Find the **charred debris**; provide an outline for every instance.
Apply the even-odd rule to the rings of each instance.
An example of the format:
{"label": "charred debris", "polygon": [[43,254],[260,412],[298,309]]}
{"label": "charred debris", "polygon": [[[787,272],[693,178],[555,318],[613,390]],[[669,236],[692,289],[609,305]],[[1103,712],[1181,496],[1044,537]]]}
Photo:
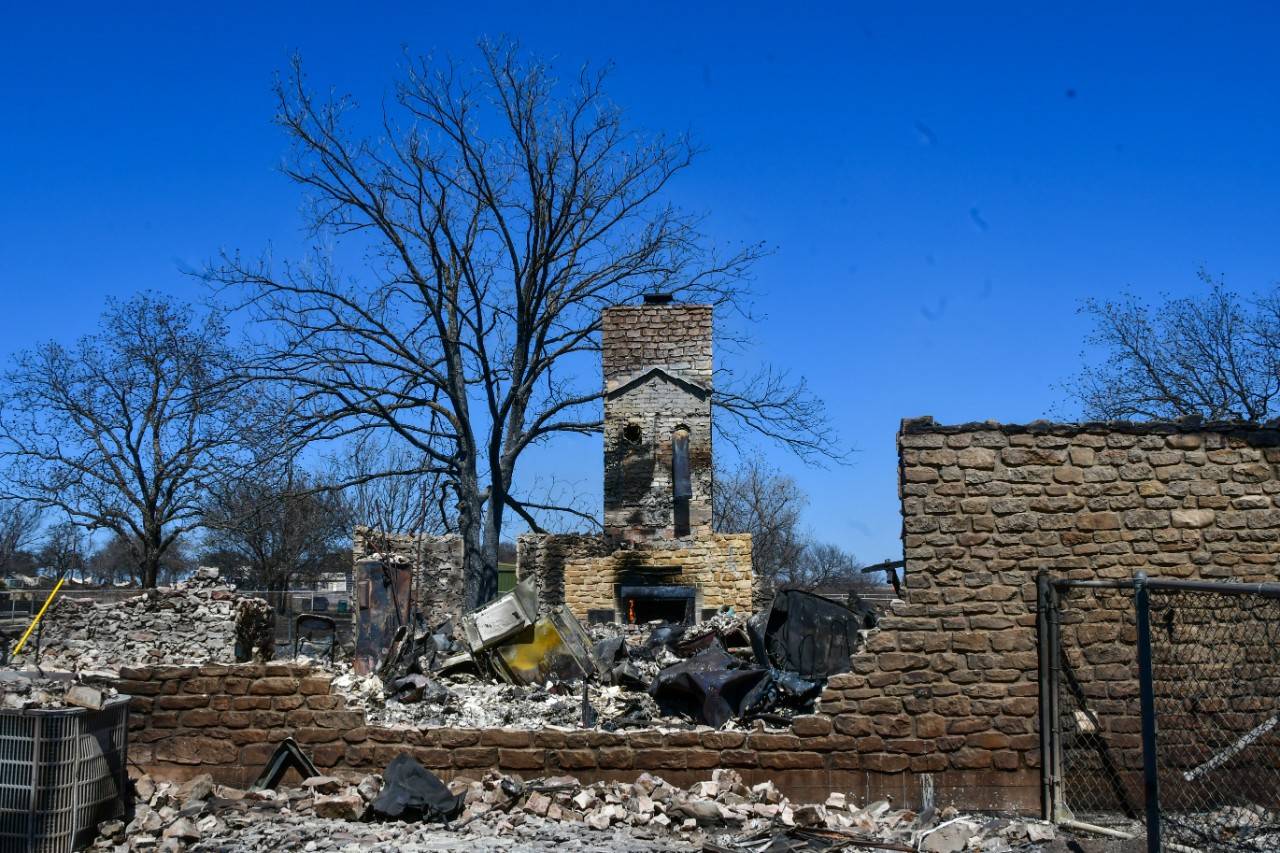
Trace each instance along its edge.
{"label": "charred debris", "polygon": [[[793,716],[811,711],[829,676],[849,670],[851,658],[877,623],[875,610],[851,594],[849,605],[800,590],[781,590],[768,610],[747,619],[727,608],[701,623],[593,624],[587,628],[563,605],[539,615],[534,581],[527,579],[506,594],[457,620],[429,626],[413,606],[401,608],[392,595],[383,616],[365,622],[345,688],[366,694],[377,693],[387,709],[395,712],[418,704],[440,708],[463,702],[542,698],[544,707],[556,709],[546,723],[615,729],[660,724],[725,726],[756,721],[786,726]],[[321,624],[307,625],[294,651],[321,660],[332,660],[336,642]]]}

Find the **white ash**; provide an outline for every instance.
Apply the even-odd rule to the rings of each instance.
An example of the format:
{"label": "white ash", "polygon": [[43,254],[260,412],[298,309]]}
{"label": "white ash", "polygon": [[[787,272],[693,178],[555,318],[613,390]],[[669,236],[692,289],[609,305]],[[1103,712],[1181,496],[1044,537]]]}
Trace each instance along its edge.
{"label": "white ash", "polygon": [[326,776],[309,779],[297,788],[250,792],[215,785],[207,774],[178,785],[143,777],[136,781],[138,800],[133,820],[102,823],[94,848],[125,853],[138,850],[246,853],[272,849],[314,851],[380,850],[413,853],[462,849],[546,853],[554,851],[694,851],[709,843],[736,849],[737,839],[783,833],[796,827],[832,830],[850,837],[933,851],[983,850],[988,852],[1045,850],[1056,834],[1051,826],[1040,822],[960,815],[946,808],[937,819],[892,807],[887,799],[860,806],[852,795],[836,792],[820,803],[794,804],[769,781],[748,787],[734,770],[713,770],[711,778],[683,790],[647,773],[630,782],[602,782],[584,786],[571,776],[547,778],[526,782],[492,773],[479,780],[456,778],[448,784],[451,792],[464,794],[464,812],[448,825],[396,822],[368,823],[368,805],[382,787],[377,774],[355,782]]}
{"label": "white ash", "polygon": [[43,619],[41,648],[37,662],[34,638],[29,640],[17,660],[22,663],[38,663],[42,668],[81,672],[117,673],[121,667],[161,664],[234,663],[235,637],[235,607],[240,598],[232,587],[220,585],[215,577],[199,573],[195,579],[169,587],[147,590],[132,598],[106,603],[60,595]]}
{"label": "white ash", "polygon": [[[449,691],[443,702],[424,701],[405,704],[387,696],[383,682],[376,676],[360,677],[339,664],[340,675],[333,680],[333,689],[363,708],[370,724],[390,726],[474,728],[516,728],[536,730],[548,727],[580,727],[582,722],[582,684],[526,686],[484,682],[468,676],[435,679]],[[607,725],[629,720],[661,722],[662,717],[653,698],[642,692],[629,692],[617,687],[591,684],[588,688],[589,701],[598,715],[597,725]]]}
{"label": "white ash", "polygon": [[[34,670],[0,672],[0,709],[9,711],[38,709],[43,710],[63,709],[75,706],[66,701],[68,692],[80,683],[70,678],[48,677]],[[98,686],[88,689],[99,694],[104,701],[119,695],[117,690],[105,686]]]}

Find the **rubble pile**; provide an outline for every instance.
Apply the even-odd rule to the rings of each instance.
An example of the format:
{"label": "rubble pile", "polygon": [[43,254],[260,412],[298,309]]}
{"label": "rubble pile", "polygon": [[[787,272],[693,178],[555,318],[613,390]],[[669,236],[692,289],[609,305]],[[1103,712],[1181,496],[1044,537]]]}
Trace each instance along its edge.
{"label": "rubble pile", "polygon": [[[333,689],[362,706],[370,724],[413,727],[498,728],[504,727],[537,730],[549,727],[577,728],[583,725],[583,686],[559,682],[531,686],[494,683],[469,674],[425,678],[426,683],[419,694],[390,693],[381,679],[374,675],[360,677],[341,665],[337,666],[343,672],[333,680]],[[645,693],[628,692],[619,686],[587,685],[588,701],[597,715],[597,723],[604,728],[618,728],[634,720],[636,725],[649,725],[665,719],[672,725],[679,725],[679,719],[664,718],[652,698]]]}
{"label": "rubble pile", "polygon": [[403,753],[388,766],[386,773],[351,782],[328,776],[306,778],[299,787],[244,791],[214,784],[207,774],[180,785],[140,777],[133,818],[102,823],[93,849],[117,851],[218,851],[236,853],[273,849],[434,851],[460,849],[538,851],[564,850],[709,851],[716,853],[761,853],[766,850],[827,850],[863,848],[941,853],[969,850],[1004,853],[1047,849],[1055,834],[1052,826],[1034,821],[962,816],[949,809],[919,813],[895,808],[885,800],[862,806],[843,793],[833,793],[822,803],[793,804],[769,781],[748,787],[733,770],[715,770],[711,778],[684,790],[646,773],[633,782],[606,782],[584,785],[569,775],[526,781],[493,773],[479,780],[456,778],[445,786]]}
{"label": "rubble pile", "polygon": [[61,673],[61,677],[43,675],[34,671],[0,671],[0,710],[51,710],[75,707],[98,710],[109,700],[117,696],[118,691],[108,686],[92,686],[81,683]]}
{"label": "rubble pile", "polygon": [[[152,589],[122,601],[103,603],[66,596],[56,599],[43,621],[38,664],[44,669],[113,673],[126,666],[215,662],[228,663],[235,661],[237,595],[233,588],[219,584],[217,569],[200,569],[192,579],[166,588]],[[34,637],[18,657],[19,662],[36,663]]]}
{"label": "rubble pile", "polygon": [[[531,614],[533,589],[519,584],[515,591],[464,617],[459,632],[450,621],[432,628],[420,623],[399,628],[379,660],[365,666],[343,668],[333,687],[365,709],[371,722],[392,726],[515,727],[533,730],[549,726],[615,729],[650,726],[731,728],[759,721],[785,727],[796,714],[810,713],[829,675],[848,669],[851,653],[864,642],[875,621],[838,603],[800,592],[779,594],[770,612],[747,620],[728,610],[694,626],[655,622],[644,625],[594,624],[585,630],[564,607],[535,621]],[[819,629],[824,642],[818,655],[808,629]]]}

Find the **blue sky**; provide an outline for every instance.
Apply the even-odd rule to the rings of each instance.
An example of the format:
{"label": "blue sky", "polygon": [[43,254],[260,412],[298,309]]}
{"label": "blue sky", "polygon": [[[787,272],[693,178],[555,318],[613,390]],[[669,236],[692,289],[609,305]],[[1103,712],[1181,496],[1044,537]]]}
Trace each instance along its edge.
{"label": "blue sky", "polygon": [[[931,414],[943,421],[1027,420],[1072,410],[1054,387],[1077,368],[1086,327],[1075,312],[1081,299],[1129,290],[1144,296],[1195,292],[1200,265],[1246,292],[1271,287],[1280,273],[1280,68],[1274,60],[1280,13],[1266,4],[1153,4],[1144,11],[1099,4],[890,4],[389,4],[221,4],[196,13],[168,5],[11,5],[0,15],[0,350],[14,350],[51,336],[70,338],[91,329],[104,297],[150,288],[198,297],[202,288],[180,272],[225,248],[287,255],[301,250],[299,195],[277,171],[286,143],[270,122],[272,75],[299,51],[315,85],[337,87],[373,107],[394,77],[402,49],[469,56],[477,36],[511,34],[570,73],[584,60],[616,63],[611,93],[637,128],[692,132],[706,153],[672,190],[673,201],[707,215],[707,232],[723,243],[762,239],[776,249],[756,270],[757,307],[764,316],[740,365],[766,359],[807,377],[856,451],[849,466],[809,470],[768,449],[811,493],[810,522],[816,533],[872,561],[899,553],[894,434],[901,417]],[[535,461],[598,496],[599,456],[567,446]]]}

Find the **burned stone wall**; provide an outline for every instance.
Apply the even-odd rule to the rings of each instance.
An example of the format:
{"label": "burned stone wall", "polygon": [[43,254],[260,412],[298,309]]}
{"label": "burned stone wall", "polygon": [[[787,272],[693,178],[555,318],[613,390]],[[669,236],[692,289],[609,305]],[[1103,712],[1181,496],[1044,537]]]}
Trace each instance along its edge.
{"label": "burned stone wall", "polygon": [[534,577],[538,590],[539,611],[545,615],[553,608],[565,603],[565,566],[567,562],[606,555],[611,550],[609,544],[602,536],[579,534],[541,534],[527,533],[517,537],[517,580]]}
{"label": "burned stone wall", "polygon": [[[790,730],[761,731],[655,730],[616,731],[547,729],[539,730],[386,727],[370,724],[362,711],[332,689],[333,674],[294,663],[145,667],[125,669],[109,684],[131,696],[130,764],[158,778],[180,781],[208,772],[221,784],[245,786],[253,780],[283,737],[293,737],[325,773],[351,777],[382,770],[396,756],[405,751],[442,778],[477,777],[491,768],[526,778],[567,774],[585,781],[634,779],[647,771],[681,787],[709,778],[713,768],[735,768],[749,784],[770,780],[792,798],[825,798],[830,791],[850,792],[862,803],[892,796],[895,805],[918,808],[927,794],[920,777],[863,766],[855,736],[841,733],[827,716],[798,717]],[[968,773],[940,773],[932,779],[933,803],[972,809],[1033,808],[1039,785],[1033,774],[1008,774],[982,786]]]}
{"label": "burned stone wall", "polygon": [[[624,584],[688,586],[697,590],[697,609],[704,612],[730,606],[740,613],[750,613],[752,605],[751,534],[711,534],[687,543],[661,543],[621,549],[600,557],[581,557],[564,561],[566,606],[580,619],[590,619],[593,611],[614,611],[619,607],[618,588]],[[618,613],[626,621],[627,614]]]}
{"label": "burned stone wall", "polygon": [[77,597],[74,592],[59,595],[42,620],[38,660],[34,635],[17,659],[18,663],[37,663],[48,669],[74,671],[114,671],[123,666],[153,663],[231,662],[235,660],[236,607],[244,598],[218,582],[216,570],[202,569],[194,579],[169,587],[138,591],[116,600]]}
{"label": "burned stone wall", "polygon": [[[603,314],[603,360],[605,387],[604,465],[605,531],[613,539],[641,542],[654,538],[690,537],[710,532],[712,475],[711,442],[712,306],[669,303],[609,308]],[[681,498],[673,474],[679,455],[687,449],[689,493]]]}
{"label": "burned stone wall", "polygon": [[372,554],[388,554],[401,556],[409,560],[413,568],[413,592],[424,618],[433,626],[463,612],[464,595],[463,582],[464,544],[461,536],[454,534],[439,536],[388,533],[362,526],[355,529],[353,537],[353,555],[355,563]]}
{"label": "burned stone wall", "polygon": [[[1129,578],[1140,570],[1157,577],[1274,581],[1280,550],[1280,476],[1280,431],[1227,425],[1125,424],[938,425],[928,418],[905,421],[898,436],[906,592],[847,674],[832,677],[819,708],[836,716],[836,730],[860,734],[858,749],[884,768],[1018,771],[1038,767],[1036,616],[1036,574],[1041,568],[1060,578]],[[1065,633],[1089,649],[1087,663],[1115,664],[1130,642],[1115,605],[1088,609]],[[1125,680],[1128,666],[1100,666],[1094,675]]]}

